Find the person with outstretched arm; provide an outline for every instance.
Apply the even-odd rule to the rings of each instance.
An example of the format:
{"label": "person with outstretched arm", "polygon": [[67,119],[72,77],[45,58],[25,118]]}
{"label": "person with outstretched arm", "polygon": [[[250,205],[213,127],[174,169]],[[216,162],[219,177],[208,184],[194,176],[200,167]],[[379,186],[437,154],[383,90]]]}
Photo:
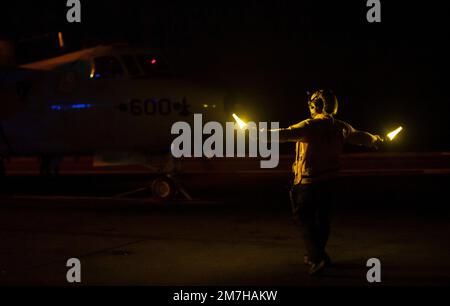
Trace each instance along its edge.
{"label": "person with outstretched arm", "polygon": [[334,118],[338,108],[338,100],[331,90],[318,90],[308,98],[308,106],[312,117],[286,128],[277,129],[280,142],[296,142],[295,160],[292,167],[294,174],[294,179],[290,194],[294,220],[300,228],[306,251],[304,261],[309,267],[308,274],[313,275],[318,274],[326,267],[332,263],[326,251],[326,246],[330,231],[330,206],[333,200],[333,191],[339,169],[339,158],[345,143],[374,147],[383,141],[382,137],[365,132],[357,130],[347,123]]}

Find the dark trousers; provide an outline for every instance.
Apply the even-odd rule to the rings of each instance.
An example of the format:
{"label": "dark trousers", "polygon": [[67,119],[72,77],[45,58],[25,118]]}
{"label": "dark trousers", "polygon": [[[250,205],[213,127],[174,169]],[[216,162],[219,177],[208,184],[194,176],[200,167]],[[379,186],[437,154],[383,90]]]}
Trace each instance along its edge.
{"label": "dark trousers", "polygon": [[332,205],[334,181],[325,181],[317,183],[307,184],[293,186],[291,190],[291,201],[294,221],[300,229],[304,243],[306,251],[310,261],[317,262],[325,258],[326,254],[325,250],[330,231],[330,210]]}

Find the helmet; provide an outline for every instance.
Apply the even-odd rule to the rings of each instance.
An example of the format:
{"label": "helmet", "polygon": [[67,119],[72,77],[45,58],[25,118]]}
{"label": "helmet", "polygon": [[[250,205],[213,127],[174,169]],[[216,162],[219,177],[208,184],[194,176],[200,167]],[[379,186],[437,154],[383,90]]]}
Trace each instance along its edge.
{"label": "helmet", "polygon": [[311,95],[308,100],[308,105],[314,108],[318,111],[330,115],[336,115],[338,108],[338,102],[337,98],[331,90],[318,90]]}

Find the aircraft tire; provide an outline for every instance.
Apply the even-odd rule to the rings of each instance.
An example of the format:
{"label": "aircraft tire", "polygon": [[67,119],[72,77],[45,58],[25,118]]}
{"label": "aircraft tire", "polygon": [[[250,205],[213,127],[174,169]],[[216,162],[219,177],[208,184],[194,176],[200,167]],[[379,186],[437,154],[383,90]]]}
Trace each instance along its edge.
{"label": "aircraft tire", "polygon": [[156,198],[162,200],[167,200],[173,197],[176,191],[175,185],[173,181],[169,178],[165,176],[160,176],[152,181],[151,187],[152,195]]}

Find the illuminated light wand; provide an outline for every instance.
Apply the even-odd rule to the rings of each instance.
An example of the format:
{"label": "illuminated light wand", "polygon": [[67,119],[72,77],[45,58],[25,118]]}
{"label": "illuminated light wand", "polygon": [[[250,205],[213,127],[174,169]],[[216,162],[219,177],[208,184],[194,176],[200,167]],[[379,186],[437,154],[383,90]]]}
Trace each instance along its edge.
{"label": "illuminated light wand", "polygon": [[384,137],[384,140],[389,139],[391,142],[403,129],[403,127],[399,126],[398,128],[393,131],[389,133],[388,133],[386,137]]}
{"label": "illuminated light wand", "polygon": [[232,115],[233,117],[236,121],[240,128],[241,129],[245,129],[247,126],[248,125],[235,114],[233,113]]}

